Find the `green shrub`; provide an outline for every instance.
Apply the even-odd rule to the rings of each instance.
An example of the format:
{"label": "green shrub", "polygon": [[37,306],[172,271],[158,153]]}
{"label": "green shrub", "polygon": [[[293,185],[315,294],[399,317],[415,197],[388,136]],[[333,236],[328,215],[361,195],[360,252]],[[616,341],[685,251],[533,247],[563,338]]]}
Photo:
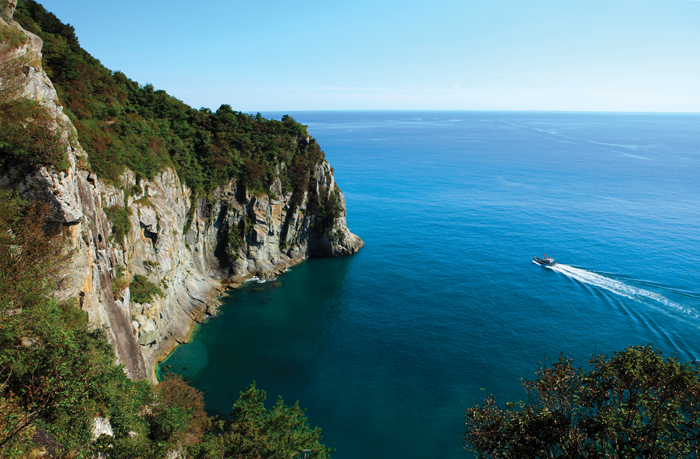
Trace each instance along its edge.
{"label": "green shrub", "polygon": [[150,207],[154,209],[156,209],[155,208],[147,194],[145,195],[144,196],[135,201],[134,204],[137,204],[146,207]]}
{"label": "green shrub", "polygon": [[116,270],[115,277],[111,282],[111,286],[113,295],[117,298],[121,298],[121,293],[128,288],[130,283],[128,278],[125,276],[124,267],[118,266]]}
{"label": "green shrub", "polygon": [[245,237],[253,232],[253,227],[252,220],[246,215],[244,215],[236,226],[230,226],[228,231],[226,251],[227,255],[232,258],[237,258],[240,248],[245,245]]}
{"label": "green shrub", "polygon": [[151,282],[144,276],[136,274],[133,279],[130,285],[131,298],[134,303],[148,303],[152,300],[154,296],[163,296],[163,292],[154,284]]}
{"label": "green shrub", "polygon": [[231,226],[228,231],[227,239],[226,252],[229,257],[234,258],[238,258],[238,252],[244,244],[244,238],[241,229],[237,226]]}
{"label": "green shrub", "polygon": [[2,25],[0,28],[0,44],[4,43],[8,43],[11,49],[15,49],[20,47],[26,44],[29,38],[18,28],[6,25]]}
{"label": "green shrub", "polygon": [[[196,208],[196,197],[194,194],[190,196],[190,201],[188,210],[186,216],[186,221],[183,227],[183,234],[186,234],[190,229],[194,219],[194,215]],[[186,242],[187,245],[187,241]]]}
{"label": "green shrub", "polygon": [[123,243],[124,237],[131,231],[131,224],[129,217],[132,212],[130,207],[116,205],[103,209],[108,218],[112,224],[112,239],[115,239],[118,243]]}

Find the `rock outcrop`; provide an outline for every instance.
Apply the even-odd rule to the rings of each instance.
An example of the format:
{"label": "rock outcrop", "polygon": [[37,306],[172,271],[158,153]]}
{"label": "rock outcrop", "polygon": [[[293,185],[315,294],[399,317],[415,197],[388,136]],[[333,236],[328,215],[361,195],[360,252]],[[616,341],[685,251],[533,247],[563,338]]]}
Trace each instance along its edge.
{"label": "rock outcrop", "polygon": [[7,23],[11,23],[13,14],[16,7],[17,1],[15,0],[0,0],[0,17]]}
{"label": "rock outcrop", "polygon": [[[15,48],[0,49],[0,94],[34,99],[52,116],[52,129],[60,134],[68,155],[69,168],[63,171],[43,167],[23,177],[4,176],[1,181],[6,186],[17,186],[24,199],[44,201],[50,205],[52,223],[63,229],[71,256],[71,265],[60,284],[59,298],[77,297],[92,325],[105,328],[118,356],[132,379],[154,378],[154,365],[187,339],[196,321],[215,312],[215,298],[226,288],[256,276],[263,278],[277,275],[290,266],[312,256],[335,256],[355,253],[364,243],[346,227],[344,196],[335,183],[332,170],[325,160],[316,166],[308,193],[300,199],[284,192],[278,177],[274,182],[268,194],[252,195],[235,182],[220,186],[207,198],[195,198],[173,169],[163,169],[152,180],[137,182],[133,173],[126,171],[117,187],[106,183],[88,169],[89,158],[78,143],[75,129],[63,112],[52,84],[41,68],[41,40],[10,20],[15,1],[2,0],[2,26],[15,28],[26,37],[26,42]],[[137,275],[145,277],[161,291],[144,304],[133,301],[128,281]],[[317,220],[317,202],[334,198],[342,211],[322,228]],[[114,231],[115,223],[109,216],[119,211],[128,219],[127,232]],[[234,227],[241,231],[241,243],[232,247],[227,236]]]}

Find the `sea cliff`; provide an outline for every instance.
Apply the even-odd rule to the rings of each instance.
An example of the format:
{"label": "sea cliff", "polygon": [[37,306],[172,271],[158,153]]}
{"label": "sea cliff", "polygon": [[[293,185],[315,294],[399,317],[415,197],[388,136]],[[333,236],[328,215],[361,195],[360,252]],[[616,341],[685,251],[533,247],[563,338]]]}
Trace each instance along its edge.
{"label": "sea cliff", "polygon": [[[288,191],[280,178],[287,164],[280,161],[269,189],[252,191],[237,180],[230,180],[205,194],[193,192],[171,167],[164,167],[150,179],[138,179],[133,171],[127,169],[115,180],[105,180],[92,170],[88,153],[81,147],[75,127],[65,114],[53,84],[42,68],[41,39],[12,20],[15,3],[3,0],[0,28],[17,39],[0,43],[0,100],[30,100],[43,111],[45,125],[65,155],[64,165],[40,166],[29,170],[11,169],[3,173],[0,185],[17,189],[24,200],[47,202],[50,208],[50,224],[64,233],[70,262],[55,294],[60,298],[78,298],[80,306],[88,315],[91,326],[105,329],[120,361],[132,379],[155,379],[154,366],[179,344],[186,341],[194,324],[206,315],[215,313],[217,296],[226,288],[256,276],[262,278],[277,275],[290,266],[312,256],[335,256],[356,253],[364,242],[347,229],[344,196],[335,183],[332,167],[322,158],[310,170],[303,193]],[[132,282],[137,276],[144,278],[158,291],[140,304],[132,299]],[[322,215],[323,203],[334,202],[336,213]],[[293,139],[302,149],[313,141],[309,136]],[[22,122],[29,125],[37,120],[27,118]]]}

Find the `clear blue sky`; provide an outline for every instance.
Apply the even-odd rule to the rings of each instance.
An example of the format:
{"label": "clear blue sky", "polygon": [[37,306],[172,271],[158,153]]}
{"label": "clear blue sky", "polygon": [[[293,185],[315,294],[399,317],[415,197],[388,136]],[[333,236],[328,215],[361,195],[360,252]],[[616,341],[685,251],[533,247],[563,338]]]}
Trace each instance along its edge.
{"label": "clear blue sky", "polygon": [[223,102],[245,112],[278,110],[409,109],[500,110],[661,111],[700,112],[700,0],[434,0],[430,1],[394,0],[320,0],[292,1],[270,0],[212,0],[208,1],[160,0],[42,0],[42,4],[62,20],[75,26],[82,46],[111,69],[120,70],[139,83],[150,83],[195,107],[218,108]]}

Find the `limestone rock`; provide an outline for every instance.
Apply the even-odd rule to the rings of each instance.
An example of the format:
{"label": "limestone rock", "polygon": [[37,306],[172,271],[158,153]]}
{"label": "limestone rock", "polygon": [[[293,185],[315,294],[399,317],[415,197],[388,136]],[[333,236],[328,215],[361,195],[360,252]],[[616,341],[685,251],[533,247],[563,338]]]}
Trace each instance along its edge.
{"label": "limestone rock", "polygon": [[139,218],[141,225],[150,232],[157,233],[158,227],[157,215],[154,209],[150,207],[139,207]]}

